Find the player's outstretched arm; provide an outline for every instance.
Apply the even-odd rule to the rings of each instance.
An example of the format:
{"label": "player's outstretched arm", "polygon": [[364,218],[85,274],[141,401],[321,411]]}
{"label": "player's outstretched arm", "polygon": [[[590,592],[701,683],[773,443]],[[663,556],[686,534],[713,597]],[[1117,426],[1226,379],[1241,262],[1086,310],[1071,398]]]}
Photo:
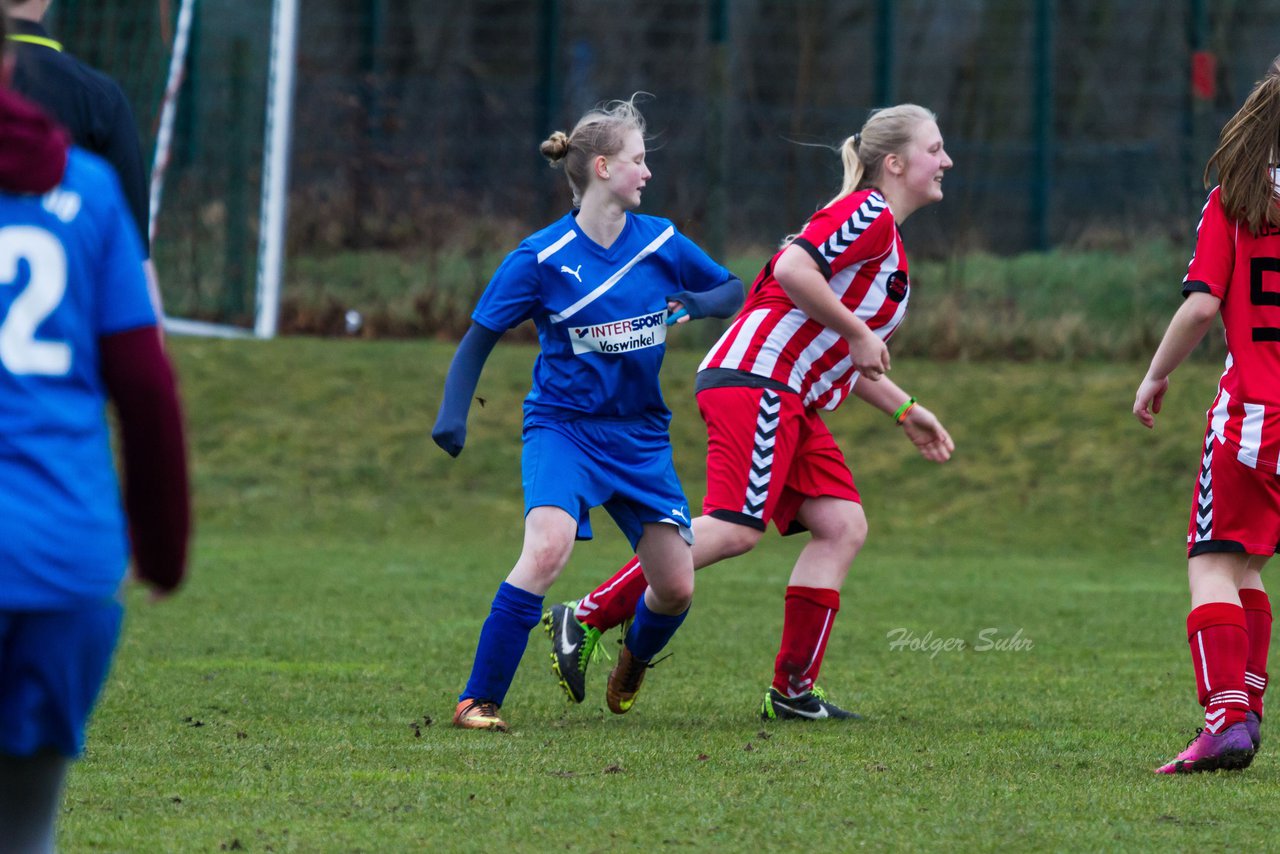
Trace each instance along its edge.
{"label": "player's outstretched arm", "polygon": [[169,360],[164,351],[158,326],[148,326],[100,338],[101,374],[119,419],[124,487],[124,502],[130,530],[137,576],[157,594],[164,595],[176,589],[185,577],[191,524],[186,442],[175,377]]}
{"label": "player's outstretched arm", "polygon": [[1169,386],[1169,376],[1182,362],[1202,339],[1219,313],[1221,300],[1209,293],[1191,292],[1173,317],[1147,372],[1136,393],[1132,412],[1145,427],[1154,428],[1154,415],[1160,412],[1165,394]]}
{"label": "player's outstretched arm", "polygon": [[461,341],[452,361],[446,378],[443,398],[432,431],[432,440],[454,458],[460,454],[465,443],[467,418],[471,400],[477,386],[485,361],[502,334],[474,322]]}

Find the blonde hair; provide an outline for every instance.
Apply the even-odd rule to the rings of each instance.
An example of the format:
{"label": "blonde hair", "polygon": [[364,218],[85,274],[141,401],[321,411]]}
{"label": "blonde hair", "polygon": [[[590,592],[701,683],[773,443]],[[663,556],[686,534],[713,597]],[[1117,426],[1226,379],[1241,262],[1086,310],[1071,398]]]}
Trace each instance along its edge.
{"label": "blonde hair", "polygon": [[1210,186],[1210,172],[1217,167],[1221,203],[1228,214],[1245,222],[1252,234],[1257,235],[1264,225],[1280,226],[1280,211],[1276,204],[1276,187],[1272,172],[1280,153],[1280,56],[1276,56],[1262,79],[1256,83],[1242,106],[1223,128],[1217,149],[1207,162],[1203,177],[1206,188]]}
{"label": "blonde hair", "polygon": [[927,121],[936,121],[936,113],[916,104],[906,103],[872,111],[861,130],[843,141],[839,148],[844,170],[841,189],[824,207],[829,206],[858,190],[877,185],[881,178],[884,158],[889,154],[902,153],[910,143],[918,125]]}
{"label": "blonde hair", "polygon": [[634,130],[644,134],[645,122],[634,101],[644,93],[637,93],[625,101],[617,100],[608,102],[589,111],[578,121],[571,132],[555,131],[541,144],[539,150],[550,162],[553,167],[562,163],[573,195],[574,207],[580,206],[582,194],[590,181],[593,160],[599,156],[612,156],[621,150],[629,133]]}

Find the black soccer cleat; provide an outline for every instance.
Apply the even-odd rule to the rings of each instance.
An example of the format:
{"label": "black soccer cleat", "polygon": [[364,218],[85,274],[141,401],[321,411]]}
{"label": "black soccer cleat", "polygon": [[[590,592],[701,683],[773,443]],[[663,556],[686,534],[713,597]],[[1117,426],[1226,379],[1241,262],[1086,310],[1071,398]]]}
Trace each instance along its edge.
{"label": "black soccer cleat", "polygon": [[541,622],[552,642],[553,648],[551,655],[552,670],[571,702],[582,703],[585,697],[585,679],[587,667],[599,651],[598,643],[602,634],[601,630],[581,624],[574,615],[576,602],[554,604],[545,614]]}
{"label": "black soccer cleat", "polygon": [[811,690],[797,697],[788,697],[771,687],[765,695],[760,712],[762,719],[766,721],[781,720],[809,720],[846,719],[861,720],[863,716],[840,708],[828,700],[824,691],[815,685]]}

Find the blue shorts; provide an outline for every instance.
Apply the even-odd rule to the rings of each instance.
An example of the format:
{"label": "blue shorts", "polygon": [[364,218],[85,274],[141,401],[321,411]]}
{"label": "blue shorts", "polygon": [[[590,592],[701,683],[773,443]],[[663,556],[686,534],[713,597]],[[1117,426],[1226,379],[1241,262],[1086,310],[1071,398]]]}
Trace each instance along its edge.
{"label": "blue shorts", "polygon": [[41,612],[0,612],[0,754],[24,758],[50,748],[67,757],[77,756],[83,750],[85,727],[107,676],[122,624],[123,609],[115,599],[88,604],[76,610]]}
{"label": "blue shorts", "polygon": [[669,433],[643,420],[583,420],[539,423],[525,426],[522,469],[526,516],[533,507],[554,506],[565,510],[578,521],[577,539],[592,539],[589,509],[603,505],[635,550],[646,523],[669,523],[677,526],[687,541],[692,543],[688,503],[674,466]]}

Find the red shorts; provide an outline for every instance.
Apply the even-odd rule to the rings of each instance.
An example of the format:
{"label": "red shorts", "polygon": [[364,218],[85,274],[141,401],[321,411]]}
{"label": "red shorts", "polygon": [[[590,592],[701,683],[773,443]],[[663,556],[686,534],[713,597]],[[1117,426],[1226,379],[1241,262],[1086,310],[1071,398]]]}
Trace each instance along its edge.
{"label": "red shorts", "polygon": [[1250,467],[1237,459],[1238,448],[1215,437],[1210,428],[1206,437],[1192,505],[1187,538],[1188,557],[1209,552],[1234,552],[1268,556],[1276,553],[1280,538],[1280,476]]}
{"label": "red shorts", "polygon": [[808,498],[831,497],[860,502],[847,462],[818,413],[804,409],[798,394],[767,389],[742,387],[707,388],[697,394],[697,402],[708,431],[707,490],[702,513],[763,531],[771,520],[783,535],[806,530],[795,518],[801,505]]}

